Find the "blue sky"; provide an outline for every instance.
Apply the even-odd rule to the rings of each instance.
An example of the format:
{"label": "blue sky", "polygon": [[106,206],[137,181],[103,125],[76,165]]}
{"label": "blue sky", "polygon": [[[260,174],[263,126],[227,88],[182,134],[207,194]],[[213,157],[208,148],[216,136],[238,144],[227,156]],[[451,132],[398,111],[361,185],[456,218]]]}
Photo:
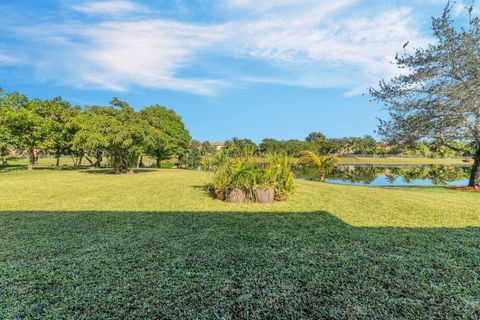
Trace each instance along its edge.
{"label": "blue sky", "polygon": [[[61,96],[75,105],[106,104],[113,95],[127,101],[137,108],[157,103],[176,110],[183,118],[193,137],[199,140],[223,140],[233,137],[247,137],[259,142],[264,137],[283,139],[296,138],[303,139],[309,132],[320,131],[332,137],[373,134],[379,117],[384,116],[379,106],[372,103],[366,94],[368,87],[377,83],[379,79],[392,77],[400,72],[390,63],[405,42],[410,41],[409,48],[423,46],[431,40],[430,17],[440,15],[447,1],[439,0],[214,0],[164,0],[152,1],[130,0],[91,1],[87,0],[0,0],[0,84],[6,91],[19,91],[33,97],[47,98]],[[453,12],[458,13],[465,6],[458,0]]]}

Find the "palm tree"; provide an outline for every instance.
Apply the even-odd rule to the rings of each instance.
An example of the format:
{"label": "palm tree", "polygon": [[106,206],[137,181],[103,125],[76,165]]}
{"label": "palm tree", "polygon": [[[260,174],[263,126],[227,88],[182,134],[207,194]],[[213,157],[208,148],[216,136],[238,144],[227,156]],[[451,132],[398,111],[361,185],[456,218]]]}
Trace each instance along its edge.
{"label": "palm tree", "polygon": [[320,156],[310,151],[303,151],[301,154],[300,162],[309,165],[311,165],[317,169],[320,177],[320,181],[324,181],[326,175],[332,172],[335,168],[338,162],[338,158],[329,156]]}

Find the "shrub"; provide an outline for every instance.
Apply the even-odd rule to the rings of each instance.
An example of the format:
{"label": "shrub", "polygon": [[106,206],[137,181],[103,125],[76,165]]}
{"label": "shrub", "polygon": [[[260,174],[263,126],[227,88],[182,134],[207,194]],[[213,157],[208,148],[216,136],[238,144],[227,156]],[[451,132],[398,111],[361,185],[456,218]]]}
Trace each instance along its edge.
{"label": "shrub", "polygon": [[255,200],[255,188],[268,188],[273,187],[275,191],[275,199],[283,201],[294,192],[295,186],[294,176],[292,169],[291,160],[287,157],[280,157],[276,155],[267,155],[267,163],[258,163],[252,156],[246,156],[236,159],[229,158],[216,168],[212,185],[217,198],[222,199],[233,190],[243,190],[246,194],[246,198],[250,200]]}
{"label": "shrub", "polygon": [[287,199],[291,195],[292,195],[296,187],[295,182],[295,178],[292,169],[292,162],[290,158],[286,156],[282,158],[277,158],[276,161],[277,174],[276,179],[275,196],[278,201],[282,201]]}

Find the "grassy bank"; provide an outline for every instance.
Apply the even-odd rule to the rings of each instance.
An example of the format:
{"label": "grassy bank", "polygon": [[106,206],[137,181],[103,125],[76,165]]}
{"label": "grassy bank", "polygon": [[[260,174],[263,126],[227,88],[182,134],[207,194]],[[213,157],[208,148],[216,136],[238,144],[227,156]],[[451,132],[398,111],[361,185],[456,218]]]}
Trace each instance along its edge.
{"label": "grassy bank", "polygon": [[338,161],[342,164],[370,164],[409,165],[465,165],[472,164],[473,160],[469,159],[455,158],[410,158],[392,157],[378,158],[356,157],[340,157]]}
{"label": "grassy bank", "polygon": [[288,202],[265,206],[254,204],[232,205],[211,199],[202,187],[210,178],[209,173],[181,170],[144,170],[139,174],[116,176],[93,170],[44,170],[0,172],[0,318],[126,318],[271,318],[275,315],[279,318],[418,318],[427,319],[450,318],[475,318],[480,312],[480,250],[480,194],[437,188],[378,188],[343,186],[300,181],[297,192]]}

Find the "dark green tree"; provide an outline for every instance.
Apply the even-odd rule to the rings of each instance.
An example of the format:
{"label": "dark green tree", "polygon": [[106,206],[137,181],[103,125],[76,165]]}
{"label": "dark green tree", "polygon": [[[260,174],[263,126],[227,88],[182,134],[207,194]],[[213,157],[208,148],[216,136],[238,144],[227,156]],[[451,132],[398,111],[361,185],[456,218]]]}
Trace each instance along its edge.
{"label": "dark green tree", "polygon": [[45,101],[46,113],[46,127],[47,133],[43,142],[42,145],[45,150],[53,153],[56,158],[56,166],[59,166],[61,155],[71,155],[72,151],[74,137],[79,128],[75,120],[80,110],[79,108],[72,108],[70,104],[64,101],[59,97]]}
{"label": "dark green tree", "polygon": [[132,107],[130,107],[127,103],[115,98],[111,101],[110,106],[93,106],[87,107],[80,123],[80,129],[75,138],[77,146],[82,146],[86,150],[100,150],[108,156],[111,165],[116,173],[120,173],[133,172],[133,168],[137,166],[138,161],[141,154],[144,150],[143,146],[146,138],[149,133],[149,126]]}
{"label": "dark green tree", "polygon": [[259,145],[259,150],[261,154],[281,154],[285,153],[285,147],[283,141],[281,141],[274,139],[270,138],[266,138],[262,140],[262,141]]}
{"label": "dark green tree", "polygon": [[19,93],[14,92],[0,95],[0,124],[5,132],[14,138],[16,143],[17,148],[26,152],[28,156],[28,169],[32,170],[36,160],[36,153],[48,135],[49,128],[48,123],[48,102],[40,99],[31,99]]}
{"label": "dark green tree", "polygon": [[150,156],[156,158],[156,165],[159,169],[161,165],[161,161],[169,158],[175,155],[178,156],[188,147],[191,137],[182,120],[181,117],[171,110],[159,105],[154,105],[140,110],[140,116],[149,124],[150,128],[147,136],[145,140],[145,153]]}
{"label": "dark green tree", "polygon": [[180,164],[185,168],[191,169],[195,169],[199,168],[201,164],[202,156],[201,151],[197,148],[190,148],[186,150],[180,155],[179,161],[180,159]]}
{"label": "dark green tree", "polygon": [[258,148],[257,146],[252,140],[248,139],[241,139],[235,137],[225,142],[225,149],[228,150],[230,155],[234,157],[236,157],[246,155],[252,155],[256,153]]}
{"label": "dark green tree", "polygon": [[14,148],[17,143],[16,142],[14,137],[6,126],[0,124],[0,160],[2,165],[6,165],[7,163],[7,156],[10,148]]}
{"label": "dark green tree", "polygon": [[317,144],[324,144],[327,139],[327,138],[323,133],[317,132],[312,132],[306,137],[305,141]]}

